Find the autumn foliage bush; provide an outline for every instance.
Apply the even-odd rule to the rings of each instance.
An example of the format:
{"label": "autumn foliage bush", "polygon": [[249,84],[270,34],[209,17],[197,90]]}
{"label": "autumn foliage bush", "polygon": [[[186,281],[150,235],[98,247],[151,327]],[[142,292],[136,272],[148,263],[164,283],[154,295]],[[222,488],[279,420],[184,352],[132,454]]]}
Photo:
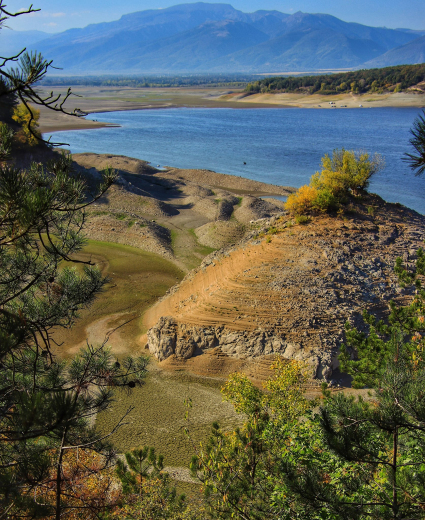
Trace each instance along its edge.
{"label": "autumn foliage bush", "polygon": [[16,136],[17,140],[23,143],[27,143],[29,146],[33,146],[39,143],[41,136],[39,129],[39,123],[40,111],[30,106],[30,111],[24,103],[20,103],[14,108],[13,112],[12,119],[18,123],[22,128],[17,132]]}
{"label": "autumn foliage bush", "polygon": [[341,149],[334,150],[332,156],[326,154],[322,159],[322,170],[311,177],[309,185],[304,185],[288,197],[285,207],[292,215],[302,215],[311,212],[323,212],[337,209],[343,204],[347,203],[351,195],[357,195],[368,188],[371,177],[383,168],[384,162],[380,155],[376,154],[372,157],[367,153]]}
{"label": "autumn foliage bush", "polygon": [[318,194],[318,190],[314,187],[309,185],[304,185],[299,188],[296,193],[290,195],[287,200],[285,207],[291,214],[300,215],[304,214],[311,210],[313,206],[314,202],[317,198]]}

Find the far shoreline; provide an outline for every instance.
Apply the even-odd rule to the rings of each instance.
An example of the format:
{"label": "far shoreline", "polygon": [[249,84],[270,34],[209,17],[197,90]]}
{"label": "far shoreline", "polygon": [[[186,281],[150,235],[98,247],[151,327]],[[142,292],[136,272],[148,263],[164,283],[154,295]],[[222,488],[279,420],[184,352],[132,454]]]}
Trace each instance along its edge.
{"label": "far shoreline", "polygon": [[[277,93],[262,93],[249,95],[241,89],[226,90],[222,88],[189,89],[167,88],[116,88],[76,87],[72,90],[80,97],[78,101],[80,110],[88,115],[131,110],[154,110],[176,108],[231,108],[238,109],[273,108],[290,108],[335,109],[329,102],[334,101],[337,110],[368,108],[425,108],[425,94],[404,92],[398,93],[356,95],[352,94],[341,94],[333,96]],[[51,111],[41,106],[39,131],[43,134],[64,131],[103,128],[121,126],[105,122],[99,122]],[[57,87],[57,93],[61,92],[64,87]]]}

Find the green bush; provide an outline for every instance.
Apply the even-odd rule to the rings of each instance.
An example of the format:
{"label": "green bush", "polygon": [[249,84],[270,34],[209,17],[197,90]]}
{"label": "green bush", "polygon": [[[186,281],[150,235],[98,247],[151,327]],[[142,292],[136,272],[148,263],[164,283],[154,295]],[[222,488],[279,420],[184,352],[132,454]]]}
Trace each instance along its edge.
{"label": "green bush", "polygon": [[338,197],[334,194],[330,188],[326,187],[325,188],[318,190],[316,198],[312,203],[312,209],[315,209],[324,212],[337,209],[340,201]]}
{"label": "green bush", "polygon": [[298,215],[294,217],[297,224],[301,225],[309,223],[311,219],[309,216],[303,215]]}

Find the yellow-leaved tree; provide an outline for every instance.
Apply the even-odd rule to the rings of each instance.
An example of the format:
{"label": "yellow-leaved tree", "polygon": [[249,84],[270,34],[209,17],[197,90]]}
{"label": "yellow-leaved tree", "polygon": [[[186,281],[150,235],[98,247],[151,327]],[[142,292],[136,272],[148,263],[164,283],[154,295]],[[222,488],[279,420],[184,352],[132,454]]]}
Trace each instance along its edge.
{"label": "yellow-leaved tree", "polygon": [[326,211],[335,209],[347,202],[350,196],[356,196],[368,188],[372,176],[383,169],[385,160],[378,154],[371,156],[365,152],[357,152],[350,150],[340,149],[333,151],[332,156],[326,154],[322,159],[322,170],[311,177],[310,184],[302,187],[288,197],[285,207],[291,214],[300,215],[316,211]]}
{"label": "yellow-leaved tree", "polygon": [[306,380],[305,366],[301,362],[278,359],[272,366],[275,374],[264,385],[264,390],[256,387],[244,374],[236,373],[231,376],[221,391],[225,400],[231,401],[237,412],[245,415],[245,420],[241,428],[227,432],[222,430],[217,423],[213,424],[212,435],[207,445],[199,449],[197,455],[193,457],[191,465],[192,474],[202,481],[207,503],[215,518],[240,518],[254,520],[262,520],[279,518],[279,514],[274,505],[272,498],[274,488],[276,483],[271,476],[278,474],[281,448],[274,440],[273,430],[282,426],[297,424],[310,406],[304,395],[303,386]]}
{"label": "yellow-leaved tree", "polygon": [[12,117],[22,128],[18,131],[16,135],[19,140],[33,146],[37,144],[41,138],[41,134],[38,129],[39,125],[38,123],[40,115],[40,111],[30,106],[29,110],[24,103],[20,103],[14,108]]}

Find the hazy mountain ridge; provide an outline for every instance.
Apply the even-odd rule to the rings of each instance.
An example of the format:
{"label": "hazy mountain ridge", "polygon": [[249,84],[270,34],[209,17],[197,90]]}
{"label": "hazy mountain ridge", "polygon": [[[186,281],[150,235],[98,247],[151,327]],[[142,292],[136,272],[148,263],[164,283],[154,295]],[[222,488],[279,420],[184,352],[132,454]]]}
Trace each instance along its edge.
{"label": "hazy mountain ridge", "polygon": [[3,27],[0,33],[0,55],[5,56],[10,56],[18,53],[26,46],[32,46],[37,43],[50,37],[50,34],[45,32],[35,30],[33,31],[14,31],[7,27]]}
{"label": "hazy mountain ridge", "polygon": [[401,65],[407,63],[407,60],[415,60],[408,63],[417,64],[425,62],[425,36],[422,36],[400,47],[390,50],[384,54],[364,64],[369,67],[384,67],[394,65]]}
{"label": "hazy mountain ridge", "polygon": [[[101,73],[219,72],[253,72],[351,68],[375,65],[382,59],[383,66],[402,63],[416,63],[423,58],[423,31],[369,27],[355,23],[348,23],[326,14],[313,14],[298,12],[292,15],[278,12],[261,10],[253,13],[244,13],[227,4],[200,3],[184,4],[164,9],[150,10],[128,14],[113,22],[93,24],[81,29],[72,29],[41,40],[33,37],[26,40],[22,32],[22,43],[41,52],[67,73]],[[2,31],[0,44],[7,47],[8,34]]]}

